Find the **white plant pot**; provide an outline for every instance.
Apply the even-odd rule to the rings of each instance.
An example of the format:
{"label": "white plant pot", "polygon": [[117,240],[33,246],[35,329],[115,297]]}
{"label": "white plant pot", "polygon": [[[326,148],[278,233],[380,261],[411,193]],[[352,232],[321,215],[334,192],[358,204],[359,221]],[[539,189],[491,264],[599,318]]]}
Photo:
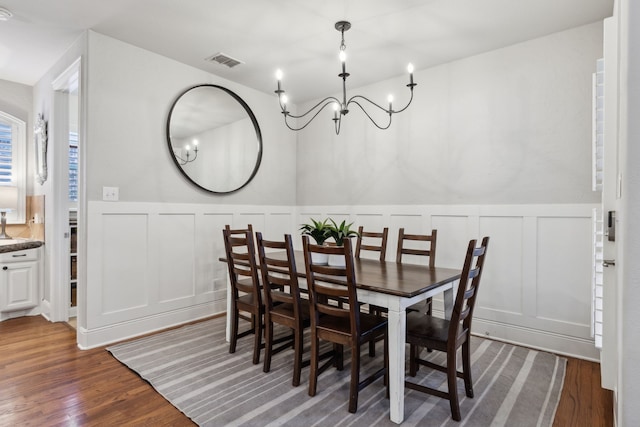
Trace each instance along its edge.
{"label": "white plant pot", "polygon": [[311,255],[311,260],[312,264],[319,265],[327,265],[329,256],[328,254],[316,253],[312,252]]}
{"label": "white plant pot", "polygon": [[329,266],[338,267],[345,267],[346,264],[344,255],[329,255],[328,260],[328,264]]}

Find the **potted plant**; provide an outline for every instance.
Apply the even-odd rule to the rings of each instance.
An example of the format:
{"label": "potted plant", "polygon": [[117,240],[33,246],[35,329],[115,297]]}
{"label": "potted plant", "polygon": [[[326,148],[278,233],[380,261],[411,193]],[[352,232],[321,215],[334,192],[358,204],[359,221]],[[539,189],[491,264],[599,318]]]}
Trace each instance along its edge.
{"label": "potted plant", "polygon": [[[331,224],[329,226],[329,235],[334,241],[337,246],[343,246],[344,242],[344,239],[350,238],[358,235],[357,231],[351,229],[352,223],[347,224],[344,220],[339,225],[332,219],[330,219]],[[329,257],[328,264],[332,266],[345,266],[345,261],[344,257],[337,255],[333,255]]]}
{"label": "potted plant", "polygon": [[[317,221],[311,218],[310,219],[311,223],[302,224],[300,228],[301,234],[309,236],[319,245],[323,245],[326,240],[330,237],[330,227],[326,218],[324,221]],[[326,265],[328,262],[328,256],[325,254],[312,253],[312,263],[317,264]]]}

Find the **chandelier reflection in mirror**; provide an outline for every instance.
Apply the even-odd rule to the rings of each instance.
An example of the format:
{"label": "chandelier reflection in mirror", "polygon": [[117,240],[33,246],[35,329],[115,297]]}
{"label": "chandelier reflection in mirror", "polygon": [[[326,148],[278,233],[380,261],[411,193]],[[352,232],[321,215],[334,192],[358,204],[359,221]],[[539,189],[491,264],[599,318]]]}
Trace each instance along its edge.
{"label": "chandelier reflection in mirror", "polygon": [[[185,165],[192,162],[196,160],[198,153],[198,140],[194,139],[192,143],[194,147],[192,151],[190,145],[185,145],[184,149],[182,149],[180,154],[177,152],[173,152],[180,165]],[[193,156],[191,159],[192,154],[193,152]]]}
{"label": "chandelier reflection in mirror", "polygon": [[[346,87],[346,80],[350,74],[346,72],[346,46],[344,36],[344,32],[351,28],[351,24],[346,21],[340,21],[335,24],[336,30],[340,31],[342,37],[340,47],[339,58],[341,62],[342,71],[338,76],[343,79],[342,86],[342,100],[337,99],[336,97],[330,96],[323,99],[305,113],[300,115],[293,115],[287,109],[287,97],[282,87],[282,70],[276,71],[277,85],[277,90],[274,92],[278,95],[280,107],[287,127],[292,130],[297,131],[304,129],[325,107],[332,105],[334,112],[333,120],[337,136],[340,131],[342,118],[349,112],[349,108],[351,104],[357,105],[375,126],[382,130],[390,128],[393,114],[402,112],[408,108],[412,101],[413,97],[413,89],[417,85],[413,80],[413,65],[409,64],[407,69],[409,73],[409,84],[405,85],[410,89],[410,98],[407,104],[402,108],[398,110],[393,110],[393,97],[389,94],[388,101],[388,108],[385,108],[365,97],[360,95],[355,95],[347,100]],[[376,121],[363,106],[362,101],[366,101],[368,104],[381,110],[388,115],[388,122],[381,124]],[[302,126],[298,127],[292,127],[287,118],[300,119],[307,118],[305,117],[310,116]]]}

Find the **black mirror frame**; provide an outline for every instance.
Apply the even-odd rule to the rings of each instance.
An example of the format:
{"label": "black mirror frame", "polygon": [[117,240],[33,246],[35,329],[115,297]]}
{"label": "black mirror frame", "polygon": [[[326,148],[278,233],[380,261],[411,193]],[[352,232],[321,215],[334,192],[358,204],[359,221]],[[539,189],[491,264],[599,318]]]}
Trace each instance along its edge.
{"label": "black mirror frame", "polygon": [[[182,175],[190,182],[197,187],[210,193],[217,194],[230,194],[238,191],[248,185],[256,175],[261,163],[263,147],[262,134],[257,119],[248,104],[238,95],[234,92],[224,87],[213,84],[201,84],[190,87],[179,94],[173,103],[169,111],[166,124],[166,135],[168,147],[172,160]],[[253,171],[247,180],[240,186],[232,190],[226,191],[217,191],[204,187],[189,176],[181,166],[173,151],[170,134],[171,118],[173,111],[181,97],[191,91],[201,87],[211,87],[219,89],[225,92],[236,100],[245,110],[249,116],[253,124],[259,146],[256,162]]]}

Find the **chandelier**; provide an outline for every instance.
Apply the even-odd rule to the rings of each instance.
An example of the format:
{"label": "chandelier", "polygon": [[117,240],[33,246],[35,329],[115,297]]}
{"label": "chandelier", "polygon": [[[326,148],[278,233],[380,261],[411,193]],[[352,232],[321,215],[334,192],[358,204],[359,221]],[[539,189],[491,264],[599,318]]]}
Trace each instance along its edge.
{"label": "chandelier", "polygon": [[[198,140],[193,140],[193,145],[194,147],[192,151],[190,145],[186,144],[184,148],[185,149],[181,150],[186,158],[181,157],[178,153],[174,153],[174,154],[180,165],[185,165],[196,160],[198,153]],[[195,153],[191,159],[191,152]]]}
{"label": "chandelier", "polygon": [[[405,85],[410,89],[410,98],[407,104],[402,108],[398,110],[393,110],[393,97],[389,94],[388,101],[388,108],[385,108],[365,97],[360,95],[355,95],[347,100],[346,87],[346,80],[350,74],[346,72],[346,46],[344,36],[344,32],[351,28],[350,22],[344,21],[340,21],[335,24],[335,29],[341,33],[341,40],[339,56],[342,68],[342,72],[338,75],[342,80],[342,100],[332,96],[327,97],[319,102],[305,113],[300,115],[293,115],[287,109],[287,97],[282,87],[282,71],[278,69],[276,73],[277,83],[277,89],[275,92],[278,96],[280,105],[286,126],[293,131],[298,131],[303,129],[327,106],[332,105],[334,112],[333,118],[336,134],[337,136],[340,131],[342,118],[349,112],[349,107],[353,104],[358,106],[376,127],[383,130],[389,128],[391,124],[393,114],[402,112],[411,104],[413,97],[413,88],[417,85],[413,80],[413,65],[409,64],[407,68],[409,75],[409,84]],[[379,124],[367,111],[363,105],[365,101],[371,106],[378,108],[388,115],[388,123]],[[310,116],[302,126],[298,127],[292,127],[287,118],[300,119],[307,118],[305,117]]]}

